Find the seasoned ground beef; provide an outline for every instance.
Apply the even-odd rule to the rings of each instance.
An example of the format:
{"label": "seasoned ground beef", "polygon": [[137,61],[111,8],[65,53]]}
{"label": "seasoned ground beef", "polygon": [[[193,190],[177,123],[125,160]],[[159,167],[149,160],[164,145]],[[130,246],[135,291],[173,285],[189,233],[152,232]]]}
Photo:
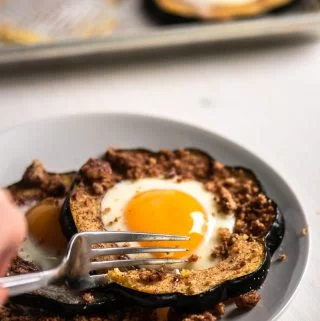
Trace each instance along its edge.
{"label": "seasoned ground beef", "polygon": [[24,260],[18,256],[16,256],[13,260],[10,267],[8,272],[7,275],[16,275],[34,272],[40,271],[40,268],[36,265],[30,262]]}
{"label": "seasoned ground beef", "polygon": [[219,316],[221,316],[225,314],[225,304],[221,302],[222,303],[218,303],[215,307],[215,310]]}
{"label": "seasoned ground beef", "polygon": [[46,197],[58,197],[56,198],[64,197],[69,189],[72,182],[75,176],[74,172],[58,174],[54,173],[50,173],[46,170],[41,162],[36,159],[26,170],[21,181],[9,186],[8,189],[14,201],[18,205],[24,205],[29,204],[33,202],[42,200]]}
{"label": "seasoned ground beef", "polygon": [[286,261],[287,259],[287,255],[285,254],[280,254],[278,258],[279,261],[282,262]]}
{"label": "seasoned ground beef", "polygon": [[194,254],[190,255],[188,258],[188,262],[190,263],[194,263],[198,261],[199,257],[198,255]]}
{"label": "seasoned ground beef", "polygon": [[153,270],[147,269],[143,268],[145,269],[141,269],[141,272],[139,276],[141,281],[148,283],[162,280],[166,275],[167,272],[165,268],[163,269]]}
{"label": "seasoned ground beef", "polygon": [[243,295],[242,295],[235,299],[235,302],[238,308],[245,308],[249,309],[254,307],[260,300],[261,299],[260,295],[257,291],[253,290]]}
{"label": "seasoned ground beef", "polygon": [[[156,153],[144,150],[121,150],[110,148],[102,159],[91,159],[82,167],[79,177],[83,192],[88,192],[97,196],[101,195],[108,189],[121,180],[151,177],[166,178],[174,178],[179,181],[187,179],[193,179],[202,182],[209,191],[214,193],[216,204],[222,209],[225,214],[234,213],[236,217],[235,227],[233,232],[243,234],[251,235],[260,237],[264,235],[274,221],[276,214],[275,204],[262,193],[260,186],[253,174],[248,170],[225,166],[221,163],[212,159],[204,153],[196,150],[181,149],[176,151],[162,150]],[[81,188],[74,193],[81,193]],[[216,252],[223,252],[221,248]],[[74,199],[79,195],[73,195]]]}

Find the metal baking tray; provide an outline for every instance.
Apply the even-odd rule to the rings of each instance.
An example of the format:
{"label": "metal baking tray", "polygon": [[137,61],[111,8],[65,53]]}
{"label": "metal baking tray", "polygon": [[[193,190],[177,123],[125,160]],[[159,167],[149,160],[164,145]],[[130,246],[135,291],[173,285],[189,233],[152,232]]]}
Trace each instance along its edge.
{"label": "metal baking tray", "polygon": [[320,0],[295,0],[293,4],[285,8],[274,11],[261,17],[223,22],[210,22],[188,21],[169,23],[165,21],[160,21],[146,9],[146,2],[151,0],[9,0],[0,0],[0,64],[34,61],[107,53],[112,54],[137,50],[199,44],[240,39],[260,39],[264,36],[290,35],[300,33],[318,32],[320,24]]}

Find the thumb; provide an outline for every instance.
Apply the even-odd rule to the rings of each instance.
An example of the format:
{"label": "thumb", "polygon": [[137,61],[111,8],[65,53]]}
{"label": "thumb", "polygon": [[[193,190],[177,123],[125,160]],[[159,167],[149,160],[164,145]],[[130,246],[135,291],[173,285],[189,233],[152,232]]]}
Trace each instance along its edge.
{"label": "thumb", "polygon": [[8,296],[7,290],[5,289],[0,289],[0,308],[5,303]]}
{"label": "thumb", "polygon": [[[26,230],[26,224],[25,219],[23,215],[14,205],[11,201],[6,192],[0,189],[0,277],[5,274],[10,264],[12,258],[15,256],[18,249],[25,236]],[[0,305],[4,302],[7,296],[7,292],[5,289],[1,289],[1,283],[0,285]]]}

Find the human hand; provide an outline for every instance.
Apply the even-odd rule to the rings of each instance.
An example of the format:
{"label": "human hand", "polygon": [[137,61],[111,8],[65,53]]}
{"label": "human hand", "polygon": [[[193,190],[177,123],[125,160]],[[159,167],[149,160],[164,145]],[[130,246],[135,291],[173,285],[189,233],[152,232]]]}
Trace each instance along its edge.
{"label": "human hand", "polygon": [[[20,245],[24,239],[26,232],[26,223],[24,217],[14,205],[11,200],[8,193],[0,189],[0,277],[4,276],[9,266],[12,259],[15,255]],[[1,289],[1,283],[0,285],[0,306],[4,303],[7,297],[7,292],[5,289]]]}

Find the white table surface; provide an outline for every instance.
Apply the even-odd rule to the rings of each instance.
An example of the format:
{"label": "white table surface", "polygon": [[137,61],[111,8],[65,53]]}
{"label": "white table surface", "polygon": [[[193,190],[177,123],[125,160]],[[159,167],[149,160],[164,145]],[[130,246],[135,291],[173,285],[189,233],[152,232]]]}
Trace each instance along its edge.
{"label": "white table surface", "polygon": [[[131,111],[165,116],[202,126],[215,131],[239,143],[263,158],[285,178],[296,193],[305,210],[310,227],[312,240],[310,260],[307,271],[293,300],[279,320],[284,321],[314,321],[320,319],[320,278],[319,274],[320,258],[320,160],[320,41],[280,43],[266,46],[250,46],[246,49],[242,46],[199,49],[194,54],[174,53],[159,55],[151,54],[133,61],[125,60],[97,64],[91,68],[87,67],[66,69],[62,67],[34,73],[29,71],[0,72],[0,129],[35,119],[65,114],[106,110]],[[89,65],[85,60],[83,66]]]}

